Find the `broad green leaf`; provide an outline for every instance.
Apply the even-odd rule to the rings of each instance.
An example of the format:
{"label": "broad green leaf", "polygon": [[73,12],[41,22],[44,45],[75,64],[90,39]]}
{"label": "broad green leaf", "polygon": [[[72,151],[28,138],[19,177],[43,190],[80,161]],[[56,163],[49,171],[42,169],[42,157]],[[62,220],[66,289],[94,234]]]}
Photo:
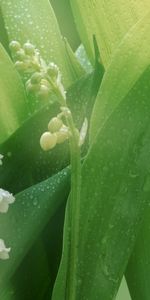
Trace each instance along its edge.
{"label": "broad green leaf", "polygon": [[[28,299],[29,300],[35,299],[39,300],[44,299],[46,300],[46,297],[47,291],[53,290],[52,289],[51,274],[48,263],[47,254],[45,250],[45,247],[43,243],[42,237],[42,233],[41,232],[41,237],[38,238],[21,263],[14,274],[10,280],[10,283],[12,283],[12,288],[14,292],[16,300],[20,300],[20,299],[24,300]],[[0,296],[1,298],[1,293]]]}
{"label": "broad green leaf", "polygon": [[[43,108],[37,113],[30,118],[4,143],[0,147],[0,153],[4,154],[3,165],[1,166],[0,179],[0,185],[4,188],[16,193],[34,184],[43,180],[64,168],[69,162],[69,154],[68,143],[61,145],[57,145],[57,147],[51,151],[45,153],[40,147],[39,141],[42,133],[47,130],[47,125],[50,119],[57,114],[59,110],[57,105],[51,105]],[[86,116],[89,120],[95,99],[103,75],[103,71],[98,65],[93,74],[88,75],[84,77],[76,83],[68,90],[67,97],[67,101],[72,111],[78,128],[80,129]]]}
{"label": "broad green leaf", "polygon": [[[122,85],[123,80],[119,81],[120,71],[121,67],[115,69],[111,77],[112,81],[116,75],[117,80],[114,90],[109,89],[109,80],[105,86],[101,85],[103,100],[107,105],[109,99],[108,95],[112,94],[111,98],[114,102],[110,109],[106,106],[103,122],[98,121],[96,129],[98,133],[83,164],[82,177],[81,205],[80,222],[79,259],[80,264],[79,269],[79,277],[75,279],[75,286],[76,294],[79,299],[112,299],[116,293],[122,276],[133,248],[139,227],[144,211],[145,204],[149,198],[149,191],[143,189],[146,179],[149,173],[149,161],[146,154],[149,147],[149,139],[150,135],[149,120],[150,116],[149,109],[150,72],[149,63],[149,53],[146,52],[146,59],[139,55],[135,58],[136,70],[140,65],[140,71],[135,79],[132,73],[129,83],[127,80],[127,74]],[[68,257],[69,253],[67,241],[70,237],[67,231],[70,226],[68,219],[66,219],[65,235],[64,242],[64,252],[58,278],[54,292],[54,300],[61,299],[65,299],[69,284],[68,280],[69,276]],[[149,41],[146,37],[149,31],[149,13],[130,33],[133,38],[141,37],[140,28],[142,28],[143,42],[141,50],[147,46]],[[116,97],[116,89],[121,96],[121,87],[123,91],[123,97],[120,99]],[[109,78],[109,71],[112,71],[111,66],[108,70],[104,79]],[[116,61],[114,65],[118,65],[119,55],[116,55]],[[66,278],[66,282],[62,283],[62,278]],[[146,164],[142,163],[146,156]],[[96,114],[101,112],[100,107]],[[120,56],[123,54],[120,49]],[[128,42],[129,34],[126,38]],[[90,281],[90,291],[88,288]]]}
{"label": "broad green leaf", "polygon": [[[81,64],[80,63],[80,62],[75,55],[72,50],[69,44],[65,38],[64,37],[64,41],[66,52],[66,54],[68,62],[68,66],[70,66],[70,71],[73,77],[74,77],[74,81],[75,81],[79,78],[80,78],[86,74],[85,70]],[[92,73],[92,70],[91,71]]]}
{"label": "broad green leaf", "polygon": [[50,4],[51,3],[57,18],[60,28],[62,35],[67,38],[68,41],[74,51],[78,47],[80,43],[80,39],[76,28],[72,12],[70,2],[69,0],[50,0]]}
{"label": "broad green leaf", "polygon": [[114,109],[115,109],[133,87],[135,83],[142,74],[149,64],[150,60],[150,37],[149,33],[150,29],[150,13],[149,13],[133,27],[128,33],[118,48],[118,49],[113,57],[111,64],[106,72],[94,106],[91,120],[90,137],[90,141],[93,141],[99,128],[102,128],[104,124],[109,118]]}
{"label": "broad green leaf", "polygon": [[39,1],[33,0],[14,0],[10,1],[0,0],[0,4],[9,38],[9,40],[17,40],[24,44],[28,40],[31,42],[39,49],[42,56],[46,62],[55,62],[59,67],[61,71],[63,78],[63,82],[67,88],[74,80],[67,61],[65,49],[59,29],[58,24],[51,5],[48,0]]}
{"label": "broad green leaf", "polygon": [[[124,272],[135,243],[145,211],[148,205],[150,194],[149,190],[145,189],[146,180],[149,175],[150,160],[147,153],[150,146],[150,127],[149,123],[150,115],[150,104],[149,100],[150,82],[150,68],[147,68],[130,91],[124,98],[113,112],[107,121],[98,133],[96,138],[89,151],[82,168],[82,181],[79,222],[80,228],[78,250],[78,259],[74,257],[78,263],[78,273],[76,277],[74,274],[74,284],[71,291],[75,293],[77,299],[85,299],[87,300],[100,299],[110,300],[115,298],[117,292]],[[72,262],[70,258],[70,227],[72,223],[70,219],[70,213],[72,204],[69,200],[67,210],[67,214],[65,223],[64,242],[64,250],[52,300],[68,299],[69,283]]]}
{"label": "broad green leaf", "polygon": [[6,283],[14,273],[23,258],[35,241],[38,236],[41,232],[52,216],[53,216],[60,205],[66,198],[68,194],[69,190],[68,177],[68,169],[66,169],[61,172],[43,182],[31,187],[24,191],[20,193],[16,196],[16,202],[10,208],[7,215],[2,215],[0,219],[0,236],[3,237],[7,245],[11,247],[11,252],[9,260],[0,262],[0,271],[1,275],[0,280],[0,285]]}
{"label": "broad green leaf", "polygon": [[1,143],[9,137],[24,121],[28,117],[28,113],[26,101],[26,97],[24,91],[23,85],[17,72],[15,69],[13,64],[10,59],[8,55],[1,44],[0,45],[0,143]]}
{"label": "broad green leaf", "polygon": [[112,1],[104,0],[101,1],[97,0],[70,0],[76,23],[81,39],[92,62],[93,60],[93,35],[95,35],[100,49],[102,61],[106,68],[109,64],[111,59],[112,54],[117,48],[122,39],[131,27],[141,18],[145,15],[148,9],[150,9],[150,4],[149,0],[138,0],[134,1],[128,0],[110,0]]}
{"label": "broad green leaf", "polygon": [[[144,219],[140,232],[139,232],[137,241],[129,262],[126,273],[126,277],[132,298],[132,300],[139,300],[143,299],[145,300],[149,300],[149,296],[150,278],[149,276],[150,272],[150,203],[149,206],[145,212],[144,217]],[[145,188],[148,192],[150,189],[150,180],[149,175],[146,183]],[[147,158],[149,161],[149,149],[147,149],[147,155],[145,158],[145,164],[147,164]],[[148,168],[150,167],[148,163]]]}
{"label": "broad green leaf", "polygon": [[8,37],[5,27],[3,18],[1,8],[0,9],[0,42],[6,50],[8,52],[9,52]]}

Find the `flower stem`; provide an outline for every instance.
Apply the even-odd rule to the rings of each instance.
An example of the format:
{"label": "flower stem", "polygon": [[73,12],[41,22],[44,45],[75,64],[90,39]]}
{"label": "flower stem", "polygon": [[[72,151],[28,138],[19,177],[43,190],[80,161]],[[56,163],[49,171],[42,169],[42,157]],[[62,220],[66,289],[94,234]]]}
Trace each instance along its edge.
{"label": "flower stem", "polygon": [[68,298],[68,300],[75,300],[76,298],[76,288],[77,282],[76,282],[78,275],[78,255],[79,225],[80,203],[80,199],[81,177],[81,158],[80,153],[79,138],[71,113],[66,119],[68,126],[69,127],[71,132],[70,143],[71,166],[71,221],[71,230],[70,239],[71,237],[70,246],[70,252],[69,273]]}
{"label": "flower stem", "polygon": [[71,172],[71,192],[70,196],[71,214],[70,218],[71,220],[70,243],[69,256],[70,261],[68,263],[68,276],[67,280],[68,280],[67,300],[77,300],[76,290],[78,277],[78,258],[79,236],[79,227],[80,205],[80,201],[81,179],[81,157],[79,141],[79,133],[74,123],[73,117],[71,112],[68,107],[66,102],[59,90],[54,90],[58,97],[59,95],[60,102],[63,106],[61,108],[66,120],[67,125],[70,131],[71,135],[69,140],[70,144],[70,150]]}

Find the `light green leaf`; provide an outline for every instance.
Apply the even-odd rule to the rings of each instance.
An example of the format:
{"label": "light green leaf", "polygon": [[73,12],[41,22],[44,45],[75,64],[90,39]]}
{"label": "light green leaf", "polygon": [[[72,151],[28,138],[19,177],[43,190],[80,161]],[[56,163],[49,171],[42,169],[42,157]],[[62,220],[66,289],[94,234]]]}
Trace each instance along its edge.
{"label": "light green leaf", "polygon": [[74,80],[67,61],[65,49],[59,29],[57,21],[50,3],[48,0],[39,1],[33,0],[14,0],[10,1],[0,0],[0,4],[6,26],[8,32],[9,40],[17,40],[21,43],[24,43],[29,40],[31,42],[39,49],[42,56],[47,63],[52,62],[56,63],[59,67],[63,76],[63,82],[67,88]]}
{"label": "light green leaf", "polygon": [[98,0],[70,0],[76,23],[81,39],[87,51],[92,62],[94,61],[93,40],[93,35],[95,35],[100,49],[102,61],[106,68],[109,64],[111,59],[112,54],[117,48],[122,39],[131,27],[141,18],[145,15],[148,9],[150,9],[150,4],[149,0],[138,0],[134,1],[128,0],[109,0],[111,1],[105,0],[100,1]]}
{"label": "light green leaf", "polygon": [[127,285],[126,280],[125,282],[125,278],[123,278],[123,279],[120,286],[116,299],[117,300],[131,300],[131,299]]}
{"label": "light green leaf", "polygon": [[108,120],[111,114],[132,88],[138,79],[142,74],[149,64],[150,60],[150,37],[149,33],[150,29],[150,13],[149,13],[133,27],[128,33],[118,48],[118,49],[113,57],[111,64],[106,72],[104,77],[94,106],[92,115],[91,119],[90,138],[91,143],[94,139],[98,130],[103,127],[104,123]]}
{"label": "light green leaf", "polygon": [[17,72],[14,67],[14,66],[4,48],[0,44],[0,143],[1,143],[9,137],[23,122],[28,116],[28,112],[26,103],[26,99],[22,82]]}
{"label": "light green leaf", "polygon": [[[85,75],[86,74],[85,70],[81,64],[80,63],[80,62],[75,55],[70,46],[67,40],[67,39],[64,38],[64,42],[66,51],[66,54],[68,62],[68,66],[70,66],[70,71],[72,75],[73,77],[74,75],[74,81],[75,81],[79,78]],[[92,70],[91,71],[92,73]]]}

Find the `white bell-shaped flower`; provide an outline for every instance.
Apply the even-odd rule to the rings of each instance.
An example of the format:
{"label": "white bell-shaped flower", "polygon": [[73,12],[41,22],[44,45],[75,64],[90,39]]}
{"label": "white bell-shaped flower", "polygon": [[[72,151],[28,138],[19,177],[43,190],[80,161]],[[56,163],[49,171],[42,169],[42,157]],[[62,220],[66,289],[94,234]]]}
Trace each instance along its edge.
{"label": "white bell-shaped flower", "polygon": [[9,192],[2,189],[0,189],[0,212],[2,213],[6,213],[8,211],[9,205],[13,203],[15,201],[15,197],[10,193]]}
{"label": "white bell-shaped flower", "polygon": [[0,259],[4,260],[9,259],[9,251],[10,253],[11,248],[6,248],[4,241],[1,239],[0,240]]}

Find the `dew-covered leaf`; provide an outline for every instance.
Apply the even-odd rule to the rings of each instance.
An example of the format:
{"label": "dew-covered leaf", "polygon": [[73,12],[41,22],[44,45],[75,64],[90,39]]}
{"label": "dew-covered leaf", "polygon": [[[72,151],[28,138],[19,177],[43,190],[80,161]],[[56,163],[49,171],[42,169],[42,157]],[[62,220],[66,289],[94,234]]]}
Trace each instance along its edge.
{"label": "dew-covered leaf", "polygon": [[[150,202],[149,205],[144,215],[144,219],[133,251],[126,271],[126,277],[130,292],[133,300],[139,300],[143,299],[145,300],[149,300],[149,296],[150,278],[149,276],[150,272],[150,217]],[[148,193],[150,190],[150,176],[148,176],[144,188]],[[147,148],[147,152],[145,156],[145,164],[148,164],[148,168],[150,168],[149,161],[149,148]]]}
{"label": "dew-covered leaf", "polygon": [[[70,216],[72,205],[71,201],[68,202],[66,222],[65,221],[64,249],[62,259],[53,295],[53,300],[63,299],[66,300],[70,289],[76,295],[77,299],[84,299],[88,300],[99,299],[109,300],[114,298],[117,292],[124,272],[135,243],[150,196],[150,191],[145,188],[145,185],[149,176],[150,161],[149,157],[150,141],[150,127],[149,123],[150,115],[150,104],[149,100],[150,82],[150,69],[147,58],[147,65],[143,57],[144,63],[141,67],[142,70],[129,89],[127,81],[127,93],[123,92],[123,96],[119,102],[109,112],[109,118],[106,118],[104,123],[97,128],[97,135],[93,142],[82,166],[82,183],[80,201],[80,212],[79,216],[80,221],[79,240],[76,259],[78,271],[74,276],[74,285],[70,287],[71,265],[72,263],[70,253],[70,236],[72,232]],[[149,19],[149,15],[136,26],[141,29],[146,40],[148,31],[150,26]],[[116,89],[120,91],[123,82],[118,80]],[[109,93],[109,85],[106,85],[107,92],[103,91],[107,101],[107,93]],[[119,79],[120,69],[116,68],[115,75]],[[140,30],[132,33],[140,35]],[[118,56],[116,56],[116,66],[118,63]],[[141,52],[142,50],[145,45],[141,44]],[[115,96],[115,89],[112,96]],[[74,216],[77,216],[74,211]]]}
{"label": "dew-covered leaf", "polygon": [[99,128],[101,128],[110,116],[113,111],[119,104],[133,87],[133,86],[142,74],[149,64],[150,60],[150,37],[149,33],[150,27],[150,13],[149,13],[133,27],[128,33],[118,48],[107,71],[106,71],[94,106],[92,115],[91,120],[90,137],[90,141],[93,141]]}
{"label": "dew-covered leaf", "polygon": [[63,171],[45,181],[31,187],[16,195],[16,200],[14,204],[10,207],[6,215],[1,215],[0,222],[0,236],[4,238],[7,245],[11,247],[10,259],[6,261],[0,261],[0,271],[1,275],[0,280],[0,284],[5,284],[14,273],[16,269],[27,252],[50,219],[55,213],[58,208],[65,200],[69,192],[69,184],[68,169],[64,169]]}
{"label": "dew-covered leaf", "polygon": [[117,48],[122,39],[128,31],[139,19],[143,17],[150,8],[150,4],[149,0],[138,0],[134,1],[128,0],[119,1],[110,0],[112,1],[105,0],[101,1],[97,0],[70,0],[77,27],[82,41],[92,62],[94,58],[93,39],[93,35],[95,35],[100,49],[102,61],[106,68],[109,64],[111,59],[112,54]]}
{"label": "dew-covered leaf", "polygon": [[0,143],[1,143],[9,137],[24,121],[28,116],[28,112],[26,102],[26,97],[24,92],[24,88],[20,78],[11,61],[8,55],[1,44],[0,45]]}

